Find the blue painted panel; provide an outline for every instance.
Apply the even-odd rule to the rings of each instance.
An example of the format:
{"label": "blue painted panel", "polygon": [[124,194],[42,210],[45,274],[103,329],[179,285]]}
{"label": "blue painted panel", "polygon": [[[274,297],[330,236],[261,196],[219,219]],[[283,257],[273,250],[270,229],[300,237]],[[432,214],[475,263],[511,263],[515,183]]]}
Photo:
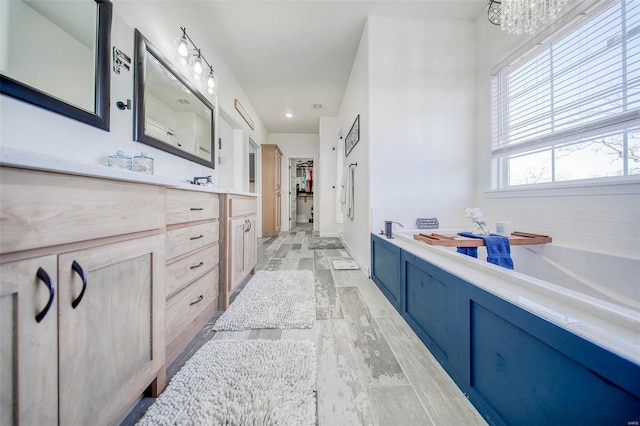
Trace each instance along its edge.
{"label": "blue painted panel", "polygon": [[447,309],[451,304],[447,302],[447,285],[419,268],[417,264],[408,261],[403,263],[404,268],[406,290],[405,303],[405,312],[401,312],[406,319],[412,320],[412,328],[416,331],[429,337],[446,359],[448,343],[448,332]]}
{"label": "blue painted panel", "polygon": [[400,248],[392,244],[377,236],[372,235],[371,241],[372,271],[372,280],[376,283],[383,293],[396,309],[400,309],[401,301]]}
{"label": "blue painted panel", "polygon": [[472,386],[480,396],[491,404],[507,424],[524,425],[574,424],[579,425],[589,424],[600,425],[619,424],[624,425],[640,419],[640,400],[603,378],[481,305],[472,302],[471,310]]}

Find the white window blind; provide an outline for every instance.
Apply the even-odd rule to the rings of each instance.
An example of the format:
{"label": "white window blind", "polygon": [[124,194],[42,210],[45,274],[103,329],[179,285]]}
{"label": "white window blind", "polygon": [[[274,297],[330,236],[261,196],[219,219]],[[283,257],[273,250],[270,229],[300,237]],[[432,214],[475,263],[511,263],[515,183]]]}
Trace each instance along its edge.
{"label": "white window blind", "polygon": [[[548,162],[544,176],[531,182],[514,182],[508,178],[501,186],[526,183],[549,182],[567,179],[571,174],[564,173],[564,178],[554,173],[558,155],[555,148],[562,147],[563,163],[566,169],[568,148],[573,143],[575,152],[591,140],[601,140],[613,150],[611,139],[622,145],[616,150],[622,156],[621,171],[607,169],[606,176],[633,174],[634,166],[628,163],[640,148],[635,146],[640,120],[640,0],[616,0],[591,12],[585,17],[562,28],[527,54],[495,71],[492,76],[493,130],[492,153],[496,166],[505,168],[499,174],[506,177],[524,162],[531,166],[533,160]],[[516,162],[516,157],[534,153],[538,156]],[[614,151],[600,150],[610,161]],[[545,150],[553,151],[546,155]],[[578,175],[584,179],[584,173]]]}

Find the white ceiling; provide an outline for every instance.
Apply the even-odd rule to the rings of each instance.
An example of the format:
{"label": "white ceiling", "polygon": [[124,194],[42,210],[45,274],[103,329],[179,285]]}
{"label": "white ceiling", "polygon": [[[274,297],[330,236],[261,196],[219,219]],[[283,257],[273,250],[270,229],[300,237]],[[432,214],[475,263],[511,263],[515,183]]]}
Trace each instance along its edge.
{"label": "white ceiling", "polygon": [[[301,0],[277,1],[271,0],[251,1],[189,0],[158,1],[114,0],[116,12],[126,20],[141,19],[153,19],[167,28],[185,26],[199,46],[203,35],[210,36],[215,42],[267,129],[269,133],[318,133],[319,116],[337,116],[349,75],[368,14],[406,17],[440,18],[473,21],[485,10],[486,0],[345,1],[329,0],[313,1]],[[313,110],[312,103],[323,103],[323,110]],[[285,112],[294,113],[292,120],[284,117]]]}

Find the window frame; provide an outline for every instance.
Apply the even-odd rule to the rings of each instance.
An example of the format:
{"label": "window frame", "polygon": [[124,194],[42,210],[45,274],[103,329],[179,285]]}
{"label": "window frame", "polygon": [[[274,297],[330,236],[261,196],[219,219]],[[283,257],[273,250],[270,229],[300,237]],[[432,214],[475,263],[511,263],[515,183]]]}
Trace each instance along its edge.
{"label": "window frame", "polygon": [[[506,144],[497,146],[496,142],[506,131],[507,119],[495,123],[499,116],[508,117],[503,108],[508,108],[508,102],[495,102],[496,96],[506,100],[504,94],[508,89],[508,79],[496,77],[505,70],[512,67],[516,69],[542,52],[555,42],[560,40],[592,17],[608,8],[618,0],[597,1],[590,0],[582,2],[491,69],[491,103],[492,107],[491,118],[491,190],[485,192],[495,198],[501,193],[510,196],[519,192],[535,193],[552,192],[562,195],[577,194],[585,194],[585,188],[600,188],[587,190],[586,193],[601,193],[605,187],[609,193],[630,193],[629,184],[640,184],[640,174],[627,175],[627,158],[625,153],[624,162],[624,175],[570,180],[556,180],[553,157],[556,147],[572,142],[576,144],[581,143],[582,138],[592,135],[604,135],[609,129],[624,132],[626,142],[626,130],[640,126],[640,108],[618,114],[615,119],[607,117],[588,123],[579,140],[574,129],[556,131],[533,140],[518,144],[515,148]],[[533,153],[537,151],[549,151],[551,156],[551,182],[509,185],[509,159],[520,154]],[[502,111],[496,112],[496,104]],[[623,186],[616,191],[617,184]],[[603,127],[602,122],[606,122],[607,126]],[[631,191],[637,193],[637,188]]]}

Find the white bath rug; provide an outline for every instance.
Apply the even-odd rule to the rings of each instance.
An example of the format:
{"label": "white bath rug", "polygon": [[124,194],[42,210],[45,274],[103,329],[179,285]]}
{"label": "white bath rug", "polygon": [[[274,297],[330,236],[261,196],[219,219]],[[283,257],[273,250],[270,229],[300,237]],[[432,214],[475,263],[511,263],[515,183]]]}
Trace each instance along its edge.
{"label": "white bath rug", "polygon": [[350,258],[350,256],[346,250],[338,250],[338,254],[339,253],[341,257],[346,258]]}
{"label": "white bath rug", "polygon": [[331,263],[333,263],[333,268],[336,270],[356,270],[360,269],[360,268],[357,262],[353,260],[335,260]]}
{"label": "white bath rug", "polygon": [[215,323],[214,330],[240,330],[266,328],[290,329],[295,328],[310,328],[314,325],[316,311],[314,278],[312,271],[284,270],[282,271],[258,271],[249,281],[228,308]]}
{"label": "white bath rug", "polygon": [[312,426],[316,424],[316,353],[314,344],[309,341],[279,340],[213,340],[202,346],[173,378],[166,389],[149,408],[139,423],[141,425],[306,425]]}

